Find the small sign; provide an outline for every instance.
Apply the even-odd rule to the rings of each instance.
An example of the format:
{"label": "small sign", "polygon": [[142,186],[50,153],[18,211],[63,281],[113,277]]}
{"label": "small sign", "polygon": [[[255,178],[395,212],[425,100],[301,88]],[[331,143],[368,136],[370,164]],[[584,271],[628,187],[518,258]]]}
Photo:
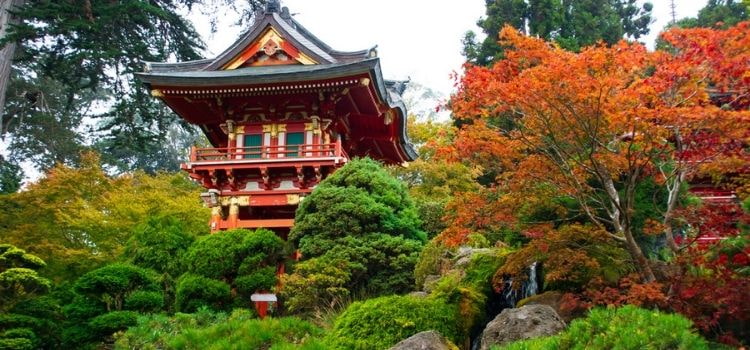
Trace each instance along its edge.
{"label": "small sign", "polygon": [[277,302],[277,298],[275,294],[254,294],[252,295],[251,296],[251,301],[256,302]]}

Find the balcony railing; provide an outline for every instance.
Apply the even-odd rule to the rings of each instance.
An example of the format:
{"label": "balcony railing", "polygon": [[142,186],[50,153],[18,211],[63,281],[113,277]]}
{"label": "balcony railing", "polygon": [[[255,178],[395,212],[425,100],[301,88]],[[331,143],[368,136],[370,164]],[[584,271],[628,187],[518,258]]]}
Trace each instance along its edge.
{"label": "balcony railing", "polygon": [[278,161],[286,159],[329,158],[338,158],[345,157],[340,141],[335,143],[319,144],[285,145],[267,146],[234,147],[212,148],[200,148],[192,147],[190,154],[190,163],[210,162],[259,161],[269,160]]}

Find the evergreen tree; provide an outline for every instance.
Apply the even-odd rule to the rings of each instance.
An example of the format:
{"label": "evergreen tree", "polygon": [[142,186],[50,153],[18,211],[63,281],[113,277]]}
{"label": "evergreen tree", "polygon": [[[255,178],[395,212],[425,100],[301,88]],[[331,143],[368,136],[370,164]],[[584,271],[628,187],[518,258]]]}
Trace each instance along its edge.
{"label": "evergreen tree", "polygon": [[709,0],[704,8],[701,9],[696,17],[685,18],[677,21],[676,26],[684,28],[706,27],[708,28],[718,26],[723,28],[727,28],[733,26],[739,22],[750,19],[750,4],[745,4],[740,1],[730,0]]}
{"label": "evergreen tree", "polygon": [[[200,60],[204,44],[190,22],[180,14],[184,9],[192,10],[194,6],[229,6],[244,11],[247,18],[263,0],[247,0],[247,6],[241,7],[228,0],[150,0],[115,1],[97,0],[24,0],[13,6],[9,30],[0,42],[3,47],[15,46],[14,59],[16,89],[9,88],[7,105],[13,107],[6,110],[0,122],[0,136],[12,135],[14,144],[12,158],[24,158],[31,154],[36,165],[41,168],[49,168],[55,161],[74,165],[83,144],[91,144],[103,154],[103,159],[121,171],[139,168],[151,172],[161,169],[178,169],[180,154],[174,151],[184,149],[184,144],[174,147],[163,145],[176,127],[194,136],[197,131],[178,118],[161,103],[151,97],[145,87],[135,80],[132,73],[143,71],[143,61]],[[38,150],[53,138],[59,139],[53,147]],[[0,86],[10,80],[0,75]],[[187,143],[196,140],[188,136]]]}
{"label": "evergreen tree", "polygon": [[486,66],[502,57],[503,48],[497,43],[500,30],[506,23],[528,34],[555,41],[565,49],[577,51],[585,46],[594,44],[601,40],[610,45],[625,37],[637,38],[648,33],[651,16],[652,4],[647,2],[640,6],[633,0],[486,0],[486,17],[479,20],[477,24],[487,36],[482,42],[477,42],[475,33],[471,32],[467,33],[464,39],[464,54],[469,62]]}

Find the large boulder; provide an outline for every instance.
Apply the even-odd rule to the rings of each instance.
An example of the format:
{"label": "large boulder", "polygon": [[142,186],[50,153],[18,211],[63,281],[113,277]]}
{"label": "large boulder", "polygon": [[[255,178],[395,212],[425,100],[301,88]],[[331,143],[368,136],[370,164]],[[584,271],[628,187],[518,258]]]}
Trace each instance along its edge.
{"label": "large boulder", "polygon": [[416,334],[400,342],[389,350],[457,350],[457,347],[447,340],[439,333],[435,331],[425,331]]}
{"label": "large boulder", "polygon": [[548,291],[543,293],[534,295],[521,300],[516,305],[516,307],[521,307],[527,305],[547,305],[554,309],[557,314],[561,317],[566,324],[570,323],[574,318],[584,317],[583,311],[571,310],[562,307],[563,305],[563,293],[556,291]]}
{"label": "large boulder", "polygon": [[501,345],[521,340],[553,335],[558,333],[565,329],[566,325],[559,315],[550,306],[544,305],[527,305],[519,308],[505,309],[486,326],[481,336],[481,343],[480,350],[489,350],[492,345]]}

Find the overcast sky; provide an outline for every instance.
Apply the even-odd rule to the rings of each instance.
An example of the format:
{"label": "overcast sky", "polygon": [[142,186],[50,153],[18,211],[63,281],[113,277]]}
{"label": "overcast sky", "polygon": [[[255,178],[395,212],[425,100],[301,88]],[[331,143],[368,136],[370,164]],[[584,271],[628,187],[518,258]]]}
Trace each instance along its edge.
{"label": "overcast sky", "polygon": [[[377,45],[385,77],[391,79],[410,79],[446,95],[452,91],[453,85],[450,75],[452,71],[460,71],[463,62],[461,40],[467,30],[480,31],[475,22],[485,13],[484,0],[441,1],[429,0],[380,0],[376,1],[354,0],[282,0],[282,6],[288,6],[297,21],[335,49],[340,50],[358,50]],[[197,28],[207,41],[210,56],[218,54],[231,44],[240,34],[242,28],[232,26],[233,19],[229,15],[226,20],[218,23],[219,31],[211,36],[209,24],[200,16],[193,16]],[[670,0],[652,0],[655,21],[651,27],[651,34],[643,40],[651,47],[657,34],[671,19]],[[693,16],[705,5],[706,0],[675,0],[678,18]]]}

